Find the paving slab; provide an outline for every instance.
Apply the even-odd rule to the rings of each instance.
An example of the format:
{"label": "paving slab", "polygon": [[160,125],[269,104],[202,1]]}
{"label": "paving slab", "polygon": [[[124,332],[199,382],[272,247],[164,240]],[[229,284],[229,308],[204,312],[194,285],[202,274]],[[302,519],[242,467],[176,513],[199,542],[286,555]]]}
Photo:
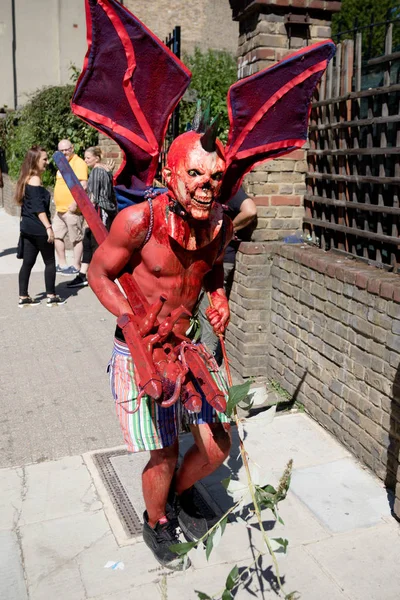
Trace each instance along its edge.
{"label": "paving slab", "polygon": [[294,470],[291,485],[291,491],[304,502],[304,503],[330,531],[339,532],[372,526],[383,522],[383,517],[389,517],[391,513],[387,493],[382,483],[352,458],[346,458],[314,467]]}
{"label": "paving slab", "polygon": [[399,567],[400,555],[400,525],[394,521],[390,524],[386,524],[365,530],[338,535],[326,540],[307,546],[307,551],[318,563],[346,592],[352,600],[398,600],[400,596],[400,571]]}
{"label": "paving slab", "polygon": [[87,600],[166,600],[165,596],[162,597],[159,583],[156,584],[146,585],[138,587],[133,585],[131,588],[125,589],[116,593],[109,594],[87,598]]}
{"label": "paving slab", "polygon": [[[279,560],[280,573],[286,593],[298,590],[303,600],[320,600],[324,598],[331,600],[352,600],[331,577],[313,560],[301,546],[291,551],[288,556]],[[198,600],[195,589],[211,595],[219,593],[223,590],[226,578],[234,564],[217,568],[211,566],[201,569],[192,569],[182,575],[167,580],[168,598],[185,598],[185,600]],[[235,596],[235,600],[266,599],[271,600],[277,598],[276,587],[276,579],[271,569],[271,562],[268,556],[264,556],[261,561],[261,566],[252,572],[252,578],[246,587],[240,587]],[[250,561],[237,561],[240,573],[249,566]]]}
{"label": "paving slab", "polygon": [[24,574],[21,562],[21,556],[19,542],[15,531],[0,531],[0,598],[4,600],[28,600],[28,597],[25,583]]}
{"label": "paving slab", "polygon": [[108,524],[102,511],[77,514],[60,519],[55,519],[26,525],[20,528],[21,541],[25,562],[25,571],[29,589],[29,600],[47,600],[51,599],[64,600],[83,600],[87,595],[82,581],[77,556],[104,537],[108,537],[111,549],[116,548],[116,542],[110,532]]}
{"label": "paving slab", "polygon": [[24,474],[22,469],[0,469],[0,530],[13,529],[18,521],[22,505],[22,500],[23,482]]}
{"label": "paving slab", "polygon": [[[44,304],[34,308],[18,309],[17,304],[18,291],[16,274],[10,275],[0,275],[0,287],[8,292],[2,296],[2,309],[0,319],[0,332],[3,354],[1,381],[2,388],[0,430],[0,467],[18,466],[29,463],[60,458],[69,455],[77,455],[95,449],[115,446],[123,442],[110,390],[106,368],[111,353],[115,318],[103,308],[89,288],[73,294],[66,287],[66,280],[57,282],[57,288],[60,294],[70,294],[67,305],[49,309]],[[41,273],[33,273],[31,277],[31,294],[43,292],[43,277]]]}
{"label": "paving slab", "polygon": [[81,457],[67,457],[61,460],[32,465],[25,467],[25,495],[19,523],[20,526],[81,513],[99,510],[102,506],[86,466]]}
{"label": "paving slab", "polygon": [[[142,541],[130,546],[118,547],[112,535],[105,535],[83,550],[76,559],[85,588],[88,597],[93,597],[120,592],[133,587],[139,587],[158,581],[164,575],[169,576],[172,572],[160,566],[153,556],[151,552]],[[124,566],[123,570],[118,569],[104,568],[108,562],[121,562]]]}

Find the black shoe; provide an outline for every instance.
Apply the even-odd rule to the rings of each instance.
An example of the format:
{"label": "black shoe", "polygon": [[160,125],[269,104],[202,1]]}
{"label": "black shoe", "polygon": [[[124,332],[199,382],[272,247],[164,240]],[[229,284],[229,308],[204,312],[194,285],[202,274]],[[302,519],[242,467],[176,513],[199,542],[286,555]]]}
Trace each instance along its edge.
{"label": "black shoe", "polygon": [[66,304],[67,300],[62,298],[57,295],[55,296],[47,297],[46,306],[50,307],[55,306]]}
{"label": "black shoe", "polygon": [[194,495],[193,493],[194,487],[184,491],[179,497],[176,493],[173,508],[178,520],[178,522],[187,540],[192,541],[197,541],[207,534],[209,528],[206,520],[197,508],[194,502]]}
{"label": "black shoe", "polygon": [[25,307],[26,306],[39,306],[41,301],[35,298],[27,297],[25,298],[20,298],[18,303],[18,307],[21,308]]}
{"label": "black shoe", "polygon": [[71,281],[67,283],[67,287],[72,288],[83,287],[88,286],[88,282],[85,274],[78,273],[78,275]]}
{"label": "black shoe", "polygon": [[184,570],[191,565],[190,561],[188,557],[180,556],[168,549],[171,545],[180,543],[174,523],[166,518],[164,523],[158,522],[153,529],[148,523],[148,516],[146,511],[143,516],[143,540],[153,553],[158,562],[162,565],[170,569],[180,571]]}

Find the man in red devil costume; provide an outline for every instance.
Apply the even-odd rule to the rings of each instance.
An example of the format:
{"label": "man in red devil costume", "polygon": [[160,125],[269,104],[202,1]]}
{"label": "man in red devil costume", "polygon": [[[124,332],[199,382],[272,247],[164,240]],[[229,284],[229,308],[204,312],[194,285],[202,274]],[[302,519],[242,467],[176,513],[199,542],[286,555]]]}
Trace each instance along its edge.
{"label": "man in red devil costume", "polygon": [[[215,128],[197,125],[193,130],[178,137],[171,146],[163,175],[169,191],[151,200],[151,190],[146,202],[125,209],[116,218],[108,236],[94,255],[88,274],[89,283],[105,307],[118,317],[115,346],[110,365],[111,384],[126,443],[131,451],[150,450],[150,459],[141,477],[146,508],[143,533],[145,541],[161,564],[174,569],[182,569],[184,563],[169,547],[177,541],[176,516],[186,537],[195,541],[207,532],[207,522],[196,512],[192,497],[192,484],[214,471],[228,455],[230,447],[229,423],[225,414],[224,382],[207,351],[188,340],[189,318],[203,284],[213,303],[206,312],[216,334],[223,334],[229,320],[229,308],[223,288],[223,254],[232,234],[232,223],[224,214],[220,202],[228,202],[240,187],[243,177],[256,163],[282,155],[302,146],[307,138],[308,109],[315,87],[334,52],[334,44],[325,42],[300,50],[276,65],[234,84],[228,92],[229,133],[226,148],[216,139]],[[141,22],[115,0],[86,0],[89,47],[72,102],[73,112],[115,140],[124,151],[124,162],[116,177],[116,192],[127,197],[152,185],[169,117],[189,84],[191,73]],[[176,473],[179,428],[183,420],[190,426],[195,441]],[[103,240],[106,233],[94,222],[90,226]],[[117,277],[127,296],[122,293],[114,281]]]}
{"label": "man in red devil costume", "polygon": [[[104,306],[116,316],[132,313],[131,307],[114,281],[122,269],[129,269],[150,304],[155,304],[162,292],[167,298],[158,316],[160,321],[182,305],[191,312],[196,303],[203,283],[213,299],[207,314],[216,334],[224,333],[229,320],[229,309],[223,286],[223,259],[225,248],[232,236],[232,224],[217,201],[225,168],[224,149],[219,140],[212,139],[212,131],[204,135],[191,131],[178,137],[171,146],[163,173],[170,192],[157,197],[151,204],[143,203],[123,210],[116,218],[110,233],[93,257],[88,276],[90,285]],[[113,391],[126,443],[131,450],[150,450],[150,459],[142,475],[143,495],[147,510],[144,517],[144,539],[161,563],[171,568],[181,568],[184,562],[169,550],[170,545],[177,542],[174,522],[166,506],[173,476],[177,500],[173,503],[182,529],[189,539],[196,540],[207,532],[207,522],[196,512],[192,498],[192,486],[198,480],[212,473],[227,457],[230,447],[229,425],[225,417],[206,405],[199,414],[189,413],[179,402],[168,408],[159,407],[151,398],[142,398],[140,408],[133,414],[128,414],[121,403],[138,397],[132,361],[121,331],[117,329],[115,349],[111,365]],[[195,443],[187,452],[174,478],[178,455],[178,435],[182,418],[189,422]],[[189,313],[181,316],[174,326],[173,334],[184,336],[190,326]]]}

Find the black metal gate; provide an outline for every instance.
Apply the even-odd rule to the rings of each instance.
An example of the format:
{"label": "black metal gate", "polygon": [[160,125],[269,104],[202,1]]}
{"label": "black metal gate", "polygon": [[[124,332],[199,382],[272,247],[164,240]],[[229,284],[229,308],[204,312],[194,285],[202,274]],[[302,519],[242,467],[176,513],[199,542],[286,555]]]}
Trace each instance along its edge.
{"label": "black metal gate", "polygon": [[[157,172],[157,176],[158,181],[161,181],[161,173],[166,161],[166,156],[169,148],[172,142],[179,134],[179,104],[174,111],[169,122],[166,134],[159,157],[159,163]],[[165,40],[165,44],[180,60],[181,56],[181,26],[175,26],[172,32],[167,37]]]}

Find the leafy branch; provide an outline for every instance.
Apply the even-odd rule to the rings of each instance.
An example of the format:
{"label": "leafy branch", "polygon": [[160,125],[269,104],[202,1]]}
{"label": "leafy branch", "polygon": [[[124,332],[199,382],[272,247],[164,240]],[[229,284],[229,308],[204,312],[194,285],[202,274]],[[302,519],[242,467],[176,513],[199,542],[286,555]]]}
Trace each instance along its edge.
{"label": "leafy branch", "polygon": [[[194,549],[205,545],[206,558],[208,559],[213,549],[217,547],[224,532],[229,516],[239,509],[251,507],[245,518],[237,514],[235,519],[250,528],[256,526],[248,522],[251,516],[256,515],[257,525],[261,533],[264,546],[267,550],[259,550],[255,559],[241,573],[237,565],[233,567],[228,575],[223,589],[212,596],[196,589],[199,600],[232,600],[234,591],[245,583],[244,577],[246,573],[251,576],[251,571],[261,557],[267,553],[271,556],[280,593],[285,600],[296,600],[300,597],[296,592],[286,593],[284,589],[277,560],[276,553],[286,553],[288,545],[288,540],[281,538],[269,538],[264,528],[262,517],[262,510],[267,509],[271,510],[276,520],[283,524],[278,511],[278,504],[286,498],[290,484],[293,460],[289,461],[276,488],[268,484],[263,486],[256,483],[249,457],[244,444],[244,426],[237,414],[237,406],[244,402],[248,407],[250,402],[248,398],[250,382],[230,387],[226,413],[230,417],[232,413],[238,429],[240,452],[246,473],[247,485],[230,477],[220,482],[232,497],[234,502],[233,506],[213,525],[205,535],[196,542],[190,542],[171,546],[171,550],[182,556],[187,554]],[[261,416],[252,418],[253,423],[258,419],[264,425],[272,420],[275,414],[276,406],[274,406]]]}

